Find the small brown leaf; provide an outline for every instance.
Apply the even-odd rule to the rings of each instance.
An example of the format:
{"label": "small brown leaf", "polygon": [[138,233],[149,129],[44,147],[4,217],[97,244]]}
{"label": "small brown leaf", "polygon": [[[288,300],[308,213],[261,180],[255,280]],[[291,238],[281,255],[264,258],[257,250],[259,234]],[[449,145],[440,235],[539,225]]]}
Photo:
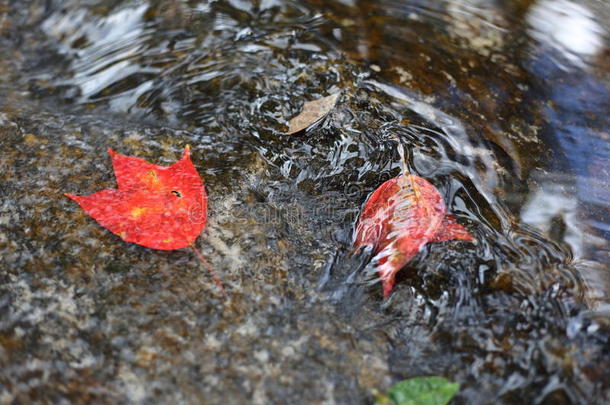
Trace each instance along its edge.
{"label": "small brown leaf", "polygon": [[290,120],[288,134],[293,134],[303,130],[324,118],[334,107],[339,97],[340,93],[335,93],[335,94],[305,103],[300,114]]}

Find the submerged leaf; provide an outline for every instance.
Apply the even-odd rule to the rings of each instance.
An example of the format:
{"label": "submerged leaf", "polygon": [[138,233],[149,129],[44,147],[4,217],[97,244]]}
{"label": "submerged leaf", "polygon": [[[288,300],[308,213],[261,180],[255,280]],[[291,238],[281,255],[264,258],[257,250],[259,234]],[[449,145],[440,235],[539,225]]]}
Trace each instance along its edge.
{"label": "submerged leaf", "polygon": [[458,383],[453,383],[441,377],[418,377],[402,381],[394,386],[387,392],[395,405],[447,405],[459,390],[460,386]]}
{"label": "submerged leaf", "polygon": [[66,195],[75,201],[92,217],[101,225],[126,241],[155,249],[170,250],[182,248],[191,245],[204,229],[206,223],[207,201],[203,182],[191,161],[189,147],[187,146],[181,159],[168,167],[155,165],[138,158],[121,155],[109,149],[119,189],[106,189],[87,196]]}
{"label": "submerged leaf", "polygon": [[408,263],[422,248],[427,243],[454,240],[473,241],[472,237],[465,228],[457,223],[453,217],[447,215],[445,203],[435,187],[425,179],[412,174],[403,174],[385,182],[370,195],[364,206],[354,232],[354,251],[367,246],[372,250],[377,271],[382,281],[384,298],[388,297],[392,289],[396,273]]}
{"label": "submerged leaf", "polygon": [[291,119],[289,123],[289,129],[287,134],[293,134],[303,130],[324,118],[334,107],[339,97],[340,93],[335,93],[335,94],[305,103],[300,114]]}

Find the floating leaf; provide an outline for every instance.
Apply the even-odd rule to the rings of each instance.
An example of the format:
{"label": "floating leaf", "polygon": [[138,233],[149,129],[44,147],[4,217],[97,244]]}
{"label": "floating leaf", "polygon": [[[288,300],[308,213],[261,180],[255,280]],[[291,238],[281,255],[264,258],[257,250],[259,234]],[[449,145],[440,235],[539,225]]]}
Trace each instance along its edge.
{"label": "floating leaf", "polygon": [[396,273],[408,263],[422,248],[426,243],[454,240],[473,241],[472,237],[465,228],[457,223],[453,217],[447,215],[445,203],[436,188],[426,180],[415,175],[407,174],[404,152],[400,143],[399,146],[403,162],[403,174],[385,182],[371,194],[365,204],[355,229],[354,238],[354,251],[367,246],[373,251],[376,269],[382,281],[384,298],[388,297],[392,289]]}
{"label": "floating leaf", "polygon": [[303,130],[314,124],[324,118],[334,107],[339,97],[340,93],[335,93],[335,94],[305,103],[300,114],[290,120],[288,134],[293,134]]}
{"label": "floating leaf", "polygon": [[403,381],[393,386],[388,392],[392,402],[396,405],[447,405],[459,390],[460,386],[458,383],[453,383],[441,377],[418,377]]}

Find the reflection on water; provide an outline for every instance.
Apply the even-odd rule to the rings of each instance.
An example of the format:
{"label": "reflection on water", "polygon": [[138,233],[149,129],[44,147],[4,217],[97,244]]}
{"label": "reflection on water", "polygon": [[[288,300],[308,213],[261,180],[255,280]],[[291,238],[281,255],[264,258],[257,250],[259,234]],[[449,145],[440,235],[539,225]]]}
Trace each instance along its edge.
{"label": "reflection on water", "polygon": [[[602,57],[604,40],[608,35],[596,21],[594,12],[585,5],[578,5],[568,1],[542,1],[534,6],[527,15],[531,33],[539,42],[531,47],[534,53],[526,65],[535,75],[544,79],[540,87],[548,103],[542,110],[549,124],[549,136],[563,152],[564,159],[550,160],[545,166],[563,175],[540,180],[550,183],[562,184],[565,189],[575,189],[577,198],[577,210],[584,242],[579,256],[596,260],[605,264],[610,263],[610,252],[606,241],[610,239],[610,209],[608,205],[610,198],[610,173],[609,169],[610,153],[607,130],[610,123],[606,113],[610,107],[610,87],[606,81],[600,80],[596,66]],[[560,162],[565,159],[564,167]]]}
{"label": "reflection on water", "polygon": [[[148,7],[144,5],[120,9],[104,18],[97,24],[85,24],[91,17],[85,9],[80,9],[67,13],[56,13],[44,21],[43,28],[49,35],[61,39],[62,47],[60,51],[66,54],[72,60],[75,75],[67,82],[79,88],[81,100],[85,102],[90,99],[100,95],[102,91],[110,87],[114,87],[132,76],[143,77],[147,75],[151,78],[160,72],[152,66],[144,68],[131,61],[137,59],[143,48],[143,43],[153,32],[145,32],[143,17]],[[128,108],[132,106],[125,100],[116,105],[119,110],[121,104]],[[137,96],[137,92],[130,94],[131,98]],[[131,104],[136,100],[132,99]]]}
{"label": "reflection on water", "polygon": [[[223,307],[226,320],[207,319],[186,329],[211,333],[191,339],[185,331],[177,339],[190,348],[188,356],[173,346],[184,380],[175,382],[170,372],[154,374],[149,366],[138,371],[145,382],[155,381],[159,390],[136,384],[142,391],[126,397],[169,401],[175,383],[204,390],[184,376],[211,375],[192,365],[192,356],[202,365],[200,340],[218,339],[213,360],[221,377],[212,382],[213,398],[242,398],[240,392],[270,403],[288,389],[303,390],[299,384],[278,382],[278,376],[256,382],[246,369],[252,364],[232,352],[253,329],[255,320],[267,335],[244,346],[249,353],[256,344],[257,361],[269,358],[273,344],[290,334],[293,353],[320,330],[330,331],[323,345],[325,356],[310,353],[302,371],[281,369],[281,373],[318,381],[322,372],[332,373],[332,387],[342,393],[334,402],[366,403],[370,386],[386,380],[337,366],[362,354],[394,380],[417,375],[442,374],[463,384],[458,403],[593,403],[609,394],[608,321],[609,125],[610,89],[607,66],[607,5],[559,0],[521,1],[421,1],[161,0],[117,2],[48,1],[32,27],[13,27],[13,35],[26,38],[20,48],[31,67],[12,86],[30,91],[22,103],[53,111],[72,131],[56,129],[52,138],[16,138],[18,147],[38,148],[31,164],[46,161],[48,173],[31,188],[47,190],[62,166],[47,155],[51,149],[71,165],[70,193],[107,180],[91,168],[101,166],[95,153],[118,143],[126,154],[171,161],[184,142],[193,145],[194,159],[208,186],[211,209],[208,248],[241,297]],[[367,257],[349,255],[353,226],[367,194],[401,170],[393,138],[406,145],[409,169],[437,186],[451,213],[477,238],[478,245],[447,243],[426,247],[400,274],[392,298],[381,303],[377,281],[366,277]],[[61,275],[66,262],[86,261],[87,257],[67,258],[69,249],[114,257],[113,262],[132,264],[118,245],[112,250],[93,224],[82,222],[65,237],[75,239],[69,248],[51,241],[58,230],[39,231],[31,249],[59,259]],[[303,102],[340,91],[343,95],[329,117],[304,134],[285,136],[287,121],[298,112]],[[135,307],[144,306],[153,323],[164,320],[155,300],[165,299],[152,280],[143,296],[122,292]],[[96,275],[102,310],[121,320],[127,312],[102,279],[103,270]],[[108,325],[107,362],[126,351],[122,329]],[[27,201],[32,212],[49,201],[47,195],[31,202],[22,185],[13,186],[12,201]],[[186,301],[206,308],[205,317],[215,313],[216,301],[196,291]],[[131,340],[153,332],[148,324],[135,332],[126,325]],[[333,321],[316,311],[332,302]],[[6,181],[34,181],[17,170]],[[132,285],[121,270],[111,270],[127,288]],[[38,64],[41,46],[53,53]],[[323,363],[330,353],[339,353],[337,363]],[[20,229],[28,229],[41,221],[31,217]],[[291,321],[305,318],[307,327],[295,328]],[[10,281],[25,290],[31,281]],[[372,333],[377,346],[364,348]],[[113,388],[102,377],[95,382]],[[232,383],[247,380],[239,390]],[[240,331],[230,334],[225,323]],[[324,391],[316,385],[311,396]],[[280,358],[291,358],[287,348]]]}
{"label": "reflection on water", "polygon": [[[534,3],[528,12],[527,19],[530,26],[530,35],[538,41],[540,46],[554,48],[558,51],[565,61],[584,69],[588,68],[594,60],[604,49],[604,36],[608,35],[598,23],[592,10],[583,5],[567,0],[545,0]],[[566,65],[567,70],[571,68]]]}

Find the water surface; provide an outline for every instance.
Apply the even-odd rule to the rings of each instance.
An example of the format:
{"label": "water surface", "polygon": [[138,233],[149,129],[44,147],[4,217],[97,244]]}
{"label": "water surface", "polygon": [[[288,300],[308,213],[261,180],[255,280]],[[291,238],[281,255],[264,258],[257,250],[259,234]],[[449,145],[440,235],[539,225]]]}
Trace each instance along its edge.
{"label": "water surface", "polygon": [[[463,385],[455,403],[602,403],[609,399],[608,248],[608,7],[601,3],[558,0],[500,2],[488,1],[295,1],[273,0],[167,1],[33,1],[3,9],[1,94],[2,172],[0,307],[0,400],[25,402],[41,400],[112,403],[372,403],[371,392],[408,377],[440,374]],[[222,300],[210,279],[189,251],[160,252],[124,243],[84,215],[63,193],[86,194],[115,185],[106,147],[164,165],[176,161],[186,143],[192,146],[193,160],[206,183],[210,204],[209,225],[198,246],[225,280],[231,298]],[[435,184],[450,210],[478,241],[429,244],[400,274],[391,299],[381,300],[381,288],[366,267],[369,257],[349,254],[354,223],[367,196],[384,181],[401,173],[395,138],[407,148],[409,170]],[[303,134],[286,136],[287,123],[306,101],[341,91],[338,105],[326,119]]]}

